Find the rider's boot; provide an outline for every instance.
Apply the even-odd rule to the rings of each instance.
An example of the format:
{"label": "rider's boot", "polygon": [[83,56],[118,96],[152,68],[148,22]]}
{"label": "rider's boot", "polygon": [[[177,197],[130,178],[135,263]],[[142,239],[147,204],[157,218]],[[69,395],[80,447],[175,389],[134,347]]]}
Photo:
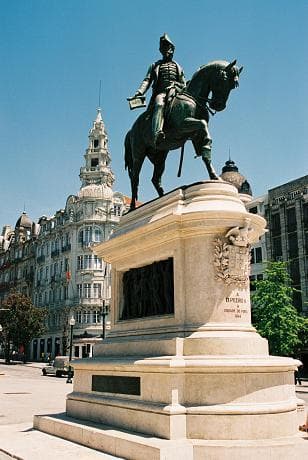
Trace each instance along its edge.
{"label": "rider's boot", "polygon": [[157,104],[154,109],[153,114],[152,123],[152,127],[153,141],[154,147],[156,147],[165,139],[165,135],[162,129],[163,128],[164,118],[164,106]]}

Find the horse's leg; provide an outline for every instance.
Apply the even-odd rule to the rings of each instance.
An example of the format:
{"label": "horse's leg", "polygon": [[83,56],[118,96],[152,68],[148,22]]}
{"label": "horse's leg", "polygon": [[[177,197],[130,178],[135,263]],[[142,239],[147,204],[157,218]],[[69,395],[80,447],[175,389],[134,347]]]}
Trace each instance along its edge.
{"label": "horse's leg", "polygon": [[160,197],[164,195],[164,191],[161,185],[161,181],[162,175],[165,169],[165,163],[168,152],[169,151],[163,151],[159,152],[156,152],[156,156],[150,158],[150,159],[154,166],[154,169],[152,178],[152,182],[157,192]]}
{"label": "horse's leg", "polygon": [[201,120],[193,118],[186,118],[183,123],[183,128],[186,133],[189,134],[194,146],[197,156],[201,156],[203,161],[204,162],[211,180],[221,180],[215,171],[212,165],[211,160],[211,150],[212,140],[209,133],[208,129],[208,125],[206,120]]}
{"label": "horse's leg", "polygon": [[138,198],[139,174],[140,175],[141,168],[143,164],[146,155],[142,155],[137,158],[136,157],[133,163],[133,166],[130,177],[131,183],[132,198],[130,208],[130,210],[134,210],[136,206],[136,202]]}

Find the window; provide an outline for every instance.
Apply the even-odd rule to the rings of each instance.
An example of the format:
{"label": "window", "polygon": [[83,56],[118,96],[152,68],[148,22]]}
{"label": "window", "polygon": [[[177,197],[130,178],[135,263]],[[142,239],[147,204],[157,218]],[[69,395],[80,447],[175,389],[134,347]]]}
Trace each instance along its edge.
{"label": "window", "polygon": [[100,321],[100,311],[96,310],[94,310],[93,313],[93,323],[99,323]]}
{"label": "window", "polygon": [[[98,158],[92,158],[91,161],[91,169],[93,166],[93,168],[97,167],[99,163]],[[95,140],[94,143],[96,142],[97,144],[96,148],[97,146],[98,148],[98,140]],[[95,145],[94,146],[95,148]]]}
{"label": "window", "polygon": [[288,235],[289,256],[291,259],[299,257],[298,256],[298,244],[297,233],[292,233]]}
{"label": "window", "polygon": [[83,314],[83,322],[86,323],[90,323],[91,321],[91,312],[89,311],[84,311]]}
{"label": "window", "polygon": [[287,231],[290,232],[295,232],[297,227],[296,216],[295,207],[294,207],[287,209]]}
{"label": "window", "polygon": [[103,269],[102,268],[102,262],[100,258],[96,255],[94,255],[93,264],[93,268],[99,270]]}
{"label": "window", "polygon": [[101,298],[101,284],[99,283],[94,283],[93,286],[93,297],[96,298]]}
{"label": "window", "polygon": [[82,298],[82,284],[77,284],[77,286],[78,298]]}
{"label": "window", "polygon": [[78,256],[77,259],[77,270],[82,270],[83,268],[83,256]]}
{"label": "window", "polygon": [[81,311],[77,311],[76,314],[76,322],[78,323],[82,323],[82,313]]}
{"label": "window", "polygon": [[255,257],[256,263],[261,263],[262,261],[262,249],[261,247],[257,247],[256,249],[255,247]]}
{"label": "window", "polygon": [[255,249],[251,249],[251,264],[254,264],[255,263],[254,250]]}
{"label": "window", "polygon": [[303,216],[304,228],[307,229],[308,229],[308,203],[304,203],[303,206]]}
{"label": "window", "polygon": [[84,297],[86,298],[90,298],[91,296],[91,284],[89,283],[85,283],[84,286]]}
{"label": "window", "polygon": [[69,270],[69,260],[67,257],[65,260],[65,272],[68,272]]}
{"label": "window", "polygon": [[84,228],[86,229],[80,231],[78,237],[79,244],[84,244],[86,245],[90,243],[96,242],[100,242],[102,238],[102,233],[100,228],[98,227],[94,227],[88,226]]}
{"label": "window", "polygon": [[257,214],[258,212],[258,211],[257,207],[252,207],[254,208],[249,209],[249,212],[253,214]]}
{"label": "window", "polygon": [[94,242],[100,242],[101,240],[101,230],[99,228],[95,227],[94,230]]}
{"label": "window", "polygon": [[[98,148],[99,144],[99,140],[98,139],[94,139],[93,142],[93,146],[94,148]],[[91,161],[91,166],[95,166],[97,165],[93,165],[92,162],[94,160],[98,160],[97,158],[93,158]]]}
{"label": "window", "polygon": [[271,218],[271,228],[273,236],[276,236],[281,234],[280,216],[277,212],[276,214],[273,214]]}
{"label": "window", "polygon": [[85,231],[84,232],[84,242],[86,242],[87,243],[92,241],[92,228],[90,227],[86,227]]}
{"label": "window", "polygon": [[84,269],[88,269],[92,268],[91,265],[92,265],[91,263],[92,255],[85,255],[84,258]]}
{"label": "window", "polygon": [[276,261],[281,260],[282,256],[282,244],[281,237],[279,236],[274,238],[273,239],[273,259]]}

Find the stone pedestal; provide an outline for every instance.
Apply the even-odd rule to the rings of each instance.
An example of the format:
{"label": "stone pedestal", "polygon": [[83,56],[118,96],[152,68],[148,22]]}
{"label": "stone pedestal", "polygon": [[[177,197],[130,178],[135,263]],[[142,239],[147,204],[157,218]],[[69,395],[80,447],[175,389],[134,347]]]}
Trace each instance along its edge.
{"label": "stone pedestal", "polygon": [[[95,346],[93,359],[74,361],[74,390],[67,398],[67,416],[108,425],[119,430],[116,436],[102,444],[101,450],[133,459],[160,458],[215,459],[230,458],[229,448],[236,458],[277,458],[294,449],[297,431],[297,403],[294,387],[294,370],[297,364],[296,360],[269,356],[267,342],[252,328],[249,286],[249,246],[265,232],[265,220],[259,216],[248,213],[235,188],[225,182],[207,181],[182,188],[143,206],[123,217],[120,225],[110,240],[96,247],[94,251],[112,265],[112,329],[104,343]],[[173,258],[174,312],[121,321],[124,303],[123,276],[126,271]],[[130,435],[136,438],[130,440],[135,447],[131,455],[121,449]]]}

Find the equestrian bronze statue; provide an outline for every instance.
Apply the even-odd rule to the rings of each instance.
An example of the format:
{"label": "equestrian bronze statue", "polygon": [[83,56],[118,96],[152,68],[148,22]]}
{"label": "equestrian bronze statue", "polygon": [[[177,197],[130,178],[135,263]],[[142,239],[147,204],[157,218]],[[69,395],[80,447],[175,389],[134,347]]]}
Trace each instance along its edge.
{"label": "equestrian bronze statue", "polygon": [[[153,132],[153,113],[155,113],[155,105],[152,99],[147,110],[138,117],[125,139],[125,166],[128,170],[132,191],[131,210],[135,208],[138,195],[139,175],[145,158],[148,157],[154,166],[152,182],[160,197],[164,192],[161,184],[161,178],[164,171],[166,158],[169,151],[182,147],[182,151],[186,141],[191,139],[197,156],[201,156],[211,180],[220,180],[211,163],[211,148],[212,140],[208,131],[209,113],[224,110],[231,90],[238,86],[239,76],[242,69],[236,66],[236,60],[230,63],[226,61],[214,61],[200,67],[185,87],[175,89],[174,85],[166,89],[166,97],[167,101],[165,105],[163,135],[158,139]],[[138,97],[141,93],[134,95]]]}

